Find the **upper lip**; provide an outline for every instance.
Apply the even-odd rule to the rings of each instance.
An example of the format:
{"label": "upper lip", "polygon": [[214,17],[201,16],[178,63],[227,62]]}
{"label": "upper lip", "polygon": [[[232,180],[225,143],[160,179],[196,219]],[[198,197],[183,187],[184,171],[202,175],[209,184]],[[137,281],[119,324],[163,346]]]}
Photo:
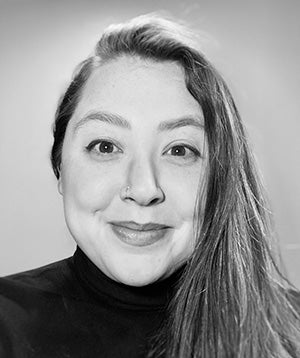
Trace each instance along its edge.
{"label": "upper lip", "polygon": [[148,223],[140,224],[133,221],[113,221],[115,222],[111,222],[111,224],[123,227],[128,228],[133,230],[142,231],[159,230],[167,228],[169,228],[171,227],[166,225],[155,223],[150,222]]}

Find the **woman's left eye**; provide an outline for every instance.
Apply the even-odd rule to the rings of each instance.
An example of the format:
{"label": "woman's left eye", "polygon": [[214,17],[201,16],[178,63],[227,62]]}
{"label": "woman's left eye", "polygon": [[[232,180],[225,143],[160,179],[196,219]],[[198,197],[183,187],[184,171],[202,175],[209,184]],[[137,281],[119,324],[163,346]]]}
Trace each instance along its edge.
{"label": "woman's left eye", "polygon": [[189,160],[195,160],[201,156],[200,152],[195,148],[194,147],[183,144],[179,144],[173,146],[166,151],[165,154],[167,154],[171,156],[178,157],[178,159]]}
{"label": "woman's left eye", "polygon": [[85,148],[89,151],[87,152],[92,152],[92,151],[99,155],[106,155],[113,154],[119,152],[121,152],[120,148],[119,148],[112,142],[108,140],[95,140],[93,141]]}

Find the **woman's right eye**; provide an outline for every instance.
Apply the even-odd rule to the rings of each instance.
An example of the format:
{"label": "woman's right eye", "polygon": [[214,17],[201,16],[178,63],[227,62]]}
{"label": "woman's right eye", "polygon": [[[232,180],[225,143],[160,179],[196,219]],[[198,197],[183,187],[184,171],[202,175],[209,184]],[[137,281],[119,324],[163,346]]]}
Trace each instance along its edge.
{"label": "woman's right eye", "polygon": [[121,152],[121,149],[118,147],[112,142],[108,140],[95,140],[91,142],[86,148],[88,152],[93,152],[97,154],[98,155],[102,155],[104,156],[113,154]]}

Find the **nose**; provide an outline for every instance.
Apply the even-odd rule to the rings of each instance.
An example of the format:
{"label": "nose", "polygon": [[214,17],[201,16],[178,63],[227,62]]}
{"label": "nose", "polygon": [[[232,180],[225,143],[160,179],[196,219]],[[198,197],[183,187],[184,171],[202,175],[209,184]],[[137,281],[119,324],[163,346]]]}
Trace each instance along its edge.
{"label": "nose", "polygon": [[154,165],[151,161],[144,158],[136,159],[131,161],[127,169],[127,177],[123,187],[120,193],[121,199],[125,201],[131,201],[141,206],[150,206],[159,204],[165,200],[165,196],[163,191],[159,184],[157,176],[157,171]]}

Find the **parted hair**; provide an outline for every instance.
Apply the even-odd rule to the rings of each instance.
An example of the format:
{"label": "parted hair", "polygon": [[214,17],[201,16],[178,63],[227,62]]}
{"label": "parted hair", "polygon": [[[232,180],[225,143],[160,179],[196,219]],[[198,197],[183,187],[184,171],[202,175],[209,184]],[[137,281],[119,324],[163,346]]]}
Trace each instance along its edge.
{"label": "parted hair", "polygon": [[52,166],[56,177],[60,176],[61,153],[66,129],[91,73],[102,64],[122,56],[131,56],[154,61],[170,61],[178,63],[184,70],[186,88],[202,107],[208,156],[207,172],[205,183],[199,191],[194,217],[195,231],[195,249],[188,261],[169,305],[166,317],[157,335],[149,344],[149,357],[204,358],[243,358],[300,357],[300,338],[299,315],[293,300],[295,289],[281,273],[272,251],[272,228],[270,215],[253,159],[243,124],[229,89],[221,76],[202,53],[192,32],[176,22],[153,15],[144,15],[123,24],[113,25],[106,29],[96,46],[94,54],[79,65],[69,86],[59,103],[53,128],[54,140],[51,155]]}

